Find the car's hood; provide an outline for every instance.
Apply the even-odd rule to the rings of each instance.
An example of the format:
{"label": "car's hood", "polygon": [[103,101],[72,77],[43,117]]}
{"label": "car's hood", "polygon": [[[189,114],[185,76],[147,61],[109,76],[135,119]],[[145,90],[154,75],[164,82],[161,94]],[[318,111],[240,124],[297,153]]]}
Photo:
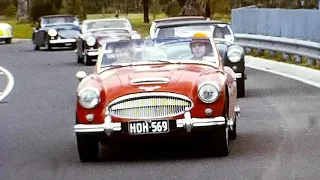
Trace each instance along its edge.
{"label": "car's hood", "polygon": [[[147,65],[131,66],[112,69],[106,71],[100,74],[102,81],[104,89],[108,95],[108,100],[106,101],[111,101],[115,98],[128,94],[150,91],[158,91],[173,92],[183,94],[191,98],[196,96],[198,83],[200,77],[208,74],[213,72],[214,68],[209,66],[204,65],[186,64],[183,65],[179,64],[160,64],[156,65]],[[216,80],[219,78],[217,75]],[[209,79],[214,81],[215,79]]]}

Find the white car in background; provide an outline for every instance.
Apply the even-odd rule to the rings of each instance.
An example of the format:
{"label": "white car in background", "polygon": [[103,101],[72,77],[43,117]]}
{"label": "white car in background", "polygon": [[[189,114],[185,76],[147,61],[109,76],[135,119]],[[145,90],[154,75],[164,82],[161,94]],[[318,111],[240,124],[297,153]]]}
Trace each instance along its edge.
{"label": "white car in background", "polygon": [[5,41],[6,44],[11,44],[12,42],[13,35],[12,34],[12,26],[7,23],[0,23],[0,42]]}

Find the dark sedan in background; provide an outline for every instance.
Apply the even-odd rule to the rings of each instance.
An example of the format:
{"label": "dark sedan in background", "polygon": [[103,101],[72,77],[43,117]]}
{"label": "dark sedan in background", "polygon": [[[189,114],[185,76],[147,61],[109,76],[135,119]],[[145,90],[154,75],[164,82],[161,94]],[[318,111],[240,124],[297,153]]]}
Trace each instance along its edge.
{"label": "dark sedan in background", "polygon": [[38,50],[42,47],[44,47],[48,50],[50,50],[54,47],[72,47],[74,50],[76,47],[76,39],[79,35],[81,31],[80,23],[78,18],[72,15],[49,15],[45,16],[41,16],[37,24],[38,24],[34,29],[32,36],[32,40],[34,48],[34,50]]}
{"label": "dark sedan in background", "polygon": [[211,20],[192,20],[188,21],[182,21],[168,22],[163,24],[159,24],[154,30],[154,38],[166,38],[173,37],[171,38],[184,37],[192,37],[196,33],[205,33],[209,37],[213,37],[215,42],[223,61],[224,66],[228,66],[234,70],[236,76],[237,86],[237,93],[238,97],[245,97],[245,82],[246,78],[245,67],[245,55],[243,47],[235,44],[235,40],[233,32],[229,24],[225,22],[221,21]]}
{"label": "dark sedan in background", "polygon": [[132,25],[128,19],[124,19],[118,18],[120,19],[103,19],[85,20],[82,25],[82,33],[77,39],[77,46],[76,50],[77,56],[77,63],[83,63],[86,65],[94,65],[99,53],[99,48],[104,44],[108,42],[123,40],[135,39],[139,39],[141,38],[140,34],[136,31],[132,29]]}

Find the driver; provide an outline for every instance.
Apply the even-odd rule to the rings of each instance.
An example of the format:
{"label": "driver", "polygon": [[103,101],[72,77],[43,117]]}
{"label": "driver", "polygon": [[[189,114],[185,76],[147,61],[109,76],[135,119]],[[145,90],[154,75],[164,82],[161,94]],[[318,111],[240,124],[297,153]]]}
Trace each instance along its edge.
{"label": "driver", "polygon": [[194,34],[193,38],[190,44],[191,51],[194,56],[191,60],[202,60],[203,56],[207,56],[212,52],[212,48],[211,43],[209,39],[205,34],[201,33],[198,33]]}

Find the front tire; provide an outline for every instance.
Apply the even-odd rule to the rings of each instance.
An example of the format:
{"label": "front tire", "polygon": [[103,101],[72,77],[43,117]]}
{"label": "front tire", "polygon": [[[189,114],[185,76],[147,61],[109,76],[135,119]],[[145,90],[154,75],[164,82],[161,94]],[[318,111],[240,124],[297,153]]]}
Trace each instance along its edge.
{"label": "front tire", "polygon": [[89,134],[78,134],[76,135],[77,139],[77,144],[79,157],[82,162],[95,162],[99,160],[99,143],[98,139],[94,136]]}
{"label": "front tire", "polygon": [[245,97],[245,79],[243,76],[241,79],[237,79],[237,97],[240,98]]}
{"label": "front tire", "polygon": [[214,136],[213,136],[214,141],[210,143],[209,148],[209,154],[210,156],[214,155],[221,156],[228,156],[229,154],[229,127],[227,123],[229,118],[228,113],[228,102],[229,102],[228,98],[226,98],[224,110],[225,124],[218,127],[215,127],[213,132]]}
{"label": "front tire", "polygon": [[92,57],[91,57],[86,54],[84,59],[86,59],[84,61],[85,65],[89,66],[93,65]]}
{"label": "front tire", "polygon": [[5,40],[6,45],[7,44],[11,44],[12,42],[12,38],[8,38],[6,39]]}

